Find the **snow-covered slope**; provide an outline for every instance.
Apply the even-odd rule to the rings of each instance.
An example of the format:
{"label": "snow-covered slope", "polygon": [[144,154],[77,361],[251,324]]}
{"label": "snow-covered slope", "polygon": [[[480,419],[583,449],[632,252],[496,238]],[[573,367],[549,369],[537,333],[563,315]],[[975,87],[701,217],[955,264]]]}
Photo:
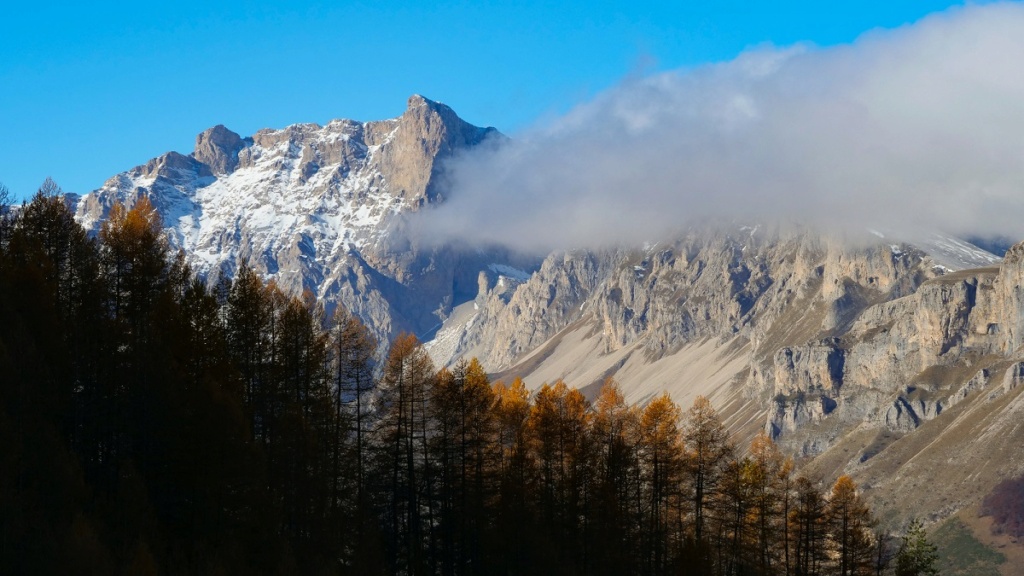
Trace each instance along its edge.
{"label": "snow-covered slope", "polygon": [[[282,244],[294,241],[299,257],[307,257],[318,272],[351,250],[364,248],[384,236],[389,218],[403,211],[402,198],[388,193],[375,155],[394,138],[399,122],[393,121],[377,124],[370,130],[383,132],[383,141],[376,144],[376,135],[367,138],[362,124],[341,120],[322,127],[308,124],[258,132],[239,153],[238,165],[232,172],[217,175],[210,172],[209,167],[194,158],[171,153],[115,177],[80,203],[78,214],[83,225],[93,228],[104,216],[110,200],[127,201],[146,193],[155,200],[167,226],[172,245],[185,251],[202,274],[214,273],[223,265],[233,270],[242,258],[271,272],[281,272],[278,259]],[[283,272],[282,277],[299,271],[294,269]]]}

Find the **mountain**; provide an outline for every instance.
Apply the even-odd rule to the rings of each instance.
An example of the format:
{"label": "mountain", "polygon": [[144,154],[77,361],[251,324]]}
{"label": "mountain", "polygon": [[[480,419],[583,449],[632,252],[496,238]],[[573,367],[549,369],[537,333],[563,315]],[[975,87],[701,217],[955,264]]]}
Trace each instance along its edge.
{"label": "mountain", "polygon": [[551,253],[541,260],[474,246],[423,247],[401,234],[408,219],[442,201],[445,160],[500,133],[467,124],[445,105],[414,95],[399,119],[363,123],[347,120],[261,131],[245,139],[219,125],[201,134],[191,155],[169,153],[119,175],[77,202],[78,221],[96,231],[112,204],[149,196],[162,214],[169,238],[210,281],[232,274],[245,261],[292,293],[308,290],[328,304],[341,303],[362,317],[382,340],[408,329],[423,338],[438,365],[472,354],[502,378],[523,377],[531,388],[560,378],[591,393],[608,375],[618,379],[628,400],[641,403],[666,390],[685,407],[698,395],[709,396],[740,444],[765,429],[810,472],[824,479],[850,473],[883,512],[886,525],[902,526],[914,515],[933,521],[956,515],[967,518],[998,481],[1024,473],[1024,462],[1007,452],[1024,442],[1024,427],[1019,426],[1024,376],[1024,244],[1011,248],[1003,259],[964,240],[936,233],[907,242],[873,230],[858,238],[837,238],[814,231],[732,223],[694,228],[683,236],[643,247]]}
{"label": "mountain", "polygon": [[411,245],[399,232],[407,215],[437,201],[437,181],[443,177],[443,160],[488,138],[501,138],[497,130],[469,125],[446,106],[414,94],[400,118],[371,122],[336,120],[324,126],[303,123],[278,130],[262,130],[246,139],[220,125],[199,134],[191,155],[170,152],[116,176],[77,201],[76,219],[95,233],[112,206],[118,201],[130,207],[139,197],[149,196],[162,216],[172,248],[183,250],[194,269],[214,283],[221,276],[231,277],[244,262],[292,294],[308,290],[331,309],[338,301],[367,321],[381,340],[388,340],[402,330],[428,336],[464,292],[474,293],[478,270],[506,254],[426,248]]}
{"label": "mountain", "polygon": [[532,387],[561,378],[592,393],[608,375],[621,382],[628,401],[642,403],[665,390],[686,407],[699,395],[710,397],[741,446],[760,430],[767,430],[786,451],[799,457],[804,471],[826,479],[849,473],[883,512],[885,526],[903,526],[915,515],[934,522],[956,514],[976,522],[978,502],[1002,480],[1024,474],[1024,464],[1014,452],[1024,439],[1018,412],[1024,407],[1020,383],[1024,377],[1024,291],[1024,244],[1012,248],[1003,261],[956,238],[933,236],[917,243],[830,240],[812,232],[776,231],[737,226],[693,231],[682,239],[632,250],[552,254],[525,282],[506,278],[493,285],[482,278],[475,301],[452,314],[432,346],[481,358],[485,365],[502,368],[502,378],[523,377]]}

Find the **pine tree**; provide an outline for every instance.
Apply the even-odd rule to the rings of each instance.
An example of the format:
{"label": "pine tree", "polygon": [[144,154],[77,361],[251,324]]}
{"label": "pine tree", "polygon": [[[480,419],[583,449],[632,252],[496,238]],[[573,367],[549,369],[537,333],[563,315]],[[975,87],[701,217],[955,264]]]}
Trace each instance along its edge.
{"label": "pine tree", "polygon": [[927,534],[921,522],[915,519],[911,523],[903,539],[902,544],[896,557],[895,576],[934,576],[938,574],[938,569],[936,565],[938,560],[937,547],[927,539]]}

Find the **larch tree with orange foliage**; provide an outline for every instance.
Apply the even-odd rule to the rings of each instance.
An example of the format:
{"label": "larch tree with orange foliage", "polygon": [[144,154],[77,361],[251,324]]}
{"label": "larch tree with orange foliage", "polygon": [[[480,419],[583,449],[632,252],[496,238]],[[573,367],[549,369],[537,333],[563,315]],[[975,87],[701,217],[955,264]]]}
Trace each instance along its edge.
{"label": "larch tree with orange foliage", "polygon": [[517,377],[509,386],[500,381],[493,383],[494,406],[497,430],[496,444],[498,460],[498,489],[494,515],[494,541],[489,543],[493,550],[504,550],[504,566],[509,573],[524,573],[530,564],[530,559],[535,549],[533,541],[537,533],[530,528],[536,523],[531,497],[536,485],[535,465],[531,455],[528,423],[531,410],[530,395],[521,379]]}
{"label": "larch tree with orange foliage", "polygon": [[[538,463],[539,480],[538,493],[541,525],[549,531],[546,548],[539,553],[554,565],[570,571],[580,570],[587,562],[584,544],[590,519],[585,514],[592,489],[590,463],[590,427],[592,418],[589,403],[578,389],[570,389],[561,379],[553,385],[545,384],[536,394],[529,420],[529,429],[534,453]],[[566,540],[563,535],[573,535],[577,537]]]}
{"label": "larch tree with orange foliage", "polygon": [[620,574],[629,572],[634,566],[639,539],[640,518],[636,503],[641,498],[640,491],[638,445],[640,438],[640,413],[637,408],[628,405],[617,383],[609,377],[602,386],[594,403],[593,431],[595,447],[595,468],[596,474],[593,504],[594,512],[594,527],[591,547],[604,553],[605,561],[593,567],[596,574]]}
{"label": "larch tree with orange foliage", "polygon": [[683,516],[681,489],[684,471],[684,442],[679,425],[682,412],[666,393],[649,402],[640,415],[640,437],[639,454],[645,504],[645,520],[643,529],[645,541],[643,562],[653,573],[663,573],[669,564],[671,550],[670,545],[680,545]]}
{"label": "larch tree with orange foliage", "polygon": [[705,537],[704,531],[707,505],[714,496],[726,465],[733,451],[728,441],[727,433],[709,400],[702,396],[698,396],[686,414],[683,438],[686,449],[686,467],[691,493],[694,538],[698,543],[703,541]]}
{"label": "larch tree with orange foliage", "polygon": [[789,546],[788,537],[788,527],[786,519],[793,466],[793,460],[784,456],[777,446],[765,432],[760,432],[752,442],[749,451],[751,466],[749,480],[752,485],[752,501],[753,526],[755,534],[756,566],[761,573],[772,573],[779,564],[786,565],[786,557]]}
{"label": "larch tree with orange foliage", "polygon": [[[386,557],[392,562],[392,571],[419,574],[430,572],[434,557],[434,490],[428,442],[430,421],[428,410],[428,394],[436,374],[430,357],[414,335],[403,332],[393,341],[378,388],[378,418],[374,433],[377,442],[379,474],[387,501],[384,531],[390,534]],[[424,550],[423,542],[430,542]]]}
{"label": "larch tree with orange foliage", "polygon": [[443,573],[469,573],[481,566],[482,542],[480,535],[489,520],[485,512],[493,491],[493,476],[496,469],[494,395],[488,377],[479,362],[475,359],[458,361],[450,370],[442,369],[435,380],[431,395],[431,414],[436,432],[432,439],[432,454],[437,467],[439,508],[438,527],[441,542],[439,559]]}
{"label": "larch tree with orange foliage", "polygon": [[872,528],[874,523],[869,509],[858,493],[856,483],[848,476],[844,475],[839,477],[833,486],[828,501],[826,515],[832,548],[835,553],[835,568],[839,576],[855,576],[871,574],[874,547]]}

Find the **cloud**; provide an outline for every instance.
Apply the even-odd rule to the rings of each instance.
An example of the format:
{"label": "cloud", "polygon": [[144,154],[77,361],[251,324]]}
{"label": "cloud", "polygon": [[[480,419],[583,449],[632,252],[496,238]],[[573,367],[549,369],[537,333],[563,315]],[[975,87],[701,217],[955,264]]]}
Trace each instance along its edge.
{"label": "cloud", "polygon": [[951,9],[902,28],[867,32],[852,44],[826,48],[807,46],[753,48],[731,62],[628,80],[551,123],[503,141],[493,141],[461,155],[447,165],[443,205],[425,212],[417,228],[429,237],[477,243],[495,243],[533,251],[656,241],[698,221],[778,221],[846,228],[927,229],[962,234],[997,234],[1024,239],[1024,5],[995,4]]}

